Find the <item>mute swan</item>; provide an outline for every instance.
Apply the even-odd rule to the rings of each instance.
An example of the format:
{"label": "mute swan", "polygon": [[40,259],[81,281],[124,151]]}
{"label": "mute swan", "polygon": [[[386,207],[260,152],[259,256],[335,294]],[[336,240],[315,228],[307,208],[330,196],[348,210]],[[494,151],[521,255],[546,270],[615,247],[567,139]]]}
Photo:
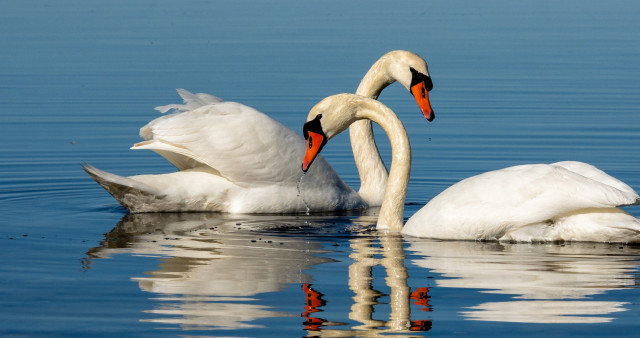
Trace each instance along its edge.
{"label": "mute swan", "polygon": [[[157,152],[178,168],[177,172],[159,175],[143,175],[124,177],[105,172],[87,164],[83,169],[128,210],[134,212],[212,211],[236,213],[281,213],[356,209],[381,204],[388,172],[379,157],[369,120],[354,125],[352,138],[361,141],[353,145],[354,157],[362,178],[360,195],[346,185],[324,159],[319,159],[317,167],[301,180],[299,168],[295,163],[304,154],[305,142],[301,136],[268,116],[250,107],[234,102],[224,102],[219,98],[205,94],[192,94],[185,90],[177,90],[184,100],[184,105],[171,105],[155,108],[162,112],[175,109],[177,113],[157,118],[141,128],[140,135],[145,141],[135,144],[131,149],[149,149]],[[397,81],[412,93],[424,116],[431,122],[434,116],[427,93],[433,86],[425,61],[416,54],[406,51],[392,51],[381,57],[365,75],[357,90],[358,94],[376,98],[386,86]]]}
{"label": "mute swan", "polygon": [[377,225],[377,229],[388,229],[414,236],[444,239],[534,241],[575,241],[640,242],[640,220],[616,207],[640,204],[640,197],[629,186],[588,164],[577,162],[561,162],[548,165],[544,164],[523,165],[489,172],[463,180],[442,192],[410,218],[403,228],[403,211],[411,164],[411,152],[408,137],[402,124],[391,110],[378,101],[351,94],[339,94],[324,99],[312,108],[303,129],[308,145],[302,167],[303,171],[308,170],[319,152],[329,139],[341,132],[356,120],[369,119],[379,124],[390,138],[392,149],[392,163]]}

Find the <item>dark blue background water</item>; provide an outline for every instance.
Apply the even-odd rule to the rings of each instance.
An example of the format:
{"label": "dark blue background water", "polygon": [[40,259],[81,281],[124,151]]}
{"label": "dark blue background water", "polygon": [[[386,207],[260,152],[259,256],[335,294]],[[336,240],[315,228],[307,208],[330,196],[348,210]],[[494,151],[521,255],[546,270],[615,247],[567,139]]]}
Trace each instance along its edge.
{"label": "dark blue background water", "polygon": [[[266,217],[210,215],[130,216],[79,168],[82,161],[121,175],[168,172],[174,169],[156,154],[128,150],[138,139],[138,128],[159,115],[152,107],[179,102],[175,87],[207,93],[254,107],[299,131],[309,109],[323,97],[340,92],[353,92],[370,65],[387,50],[408,49],[426,58],[435,84],[431,97],[437,119],[426,124],[406,91],[395,84],[379,97],[405,122],[412,142],[414,161],[405,217],[414,212],[442,189],[470,175],[514,164],[574,160],[590,162],[640,190],[640,33],[640,6],[634,1],[409,1],[398,3],[375,1],[179,1],[17,1],[0,4],[0,236],[0,334],[9,335],[275,336],[313,336],[332,333],[353,336],[392,329],[400,320],[412,320],[416,335],[440,336],[459,335],[633,336],[640,308],[638,284],[638,248],[621,245],[506,245],[378,237],[372,230],[375,216],[361,215]],[[348,184],[359,185],[345,134],[331,142],[323,152]],[[310,304],[303,289],[308,284],[323,296]],[[424,290],[428,296],[412,299],[390,295]],[[317,326],[300,314],[326,321]],[[388,143],[377,142],[388,159]],[[638,207],[626,210],[640,217]]]}

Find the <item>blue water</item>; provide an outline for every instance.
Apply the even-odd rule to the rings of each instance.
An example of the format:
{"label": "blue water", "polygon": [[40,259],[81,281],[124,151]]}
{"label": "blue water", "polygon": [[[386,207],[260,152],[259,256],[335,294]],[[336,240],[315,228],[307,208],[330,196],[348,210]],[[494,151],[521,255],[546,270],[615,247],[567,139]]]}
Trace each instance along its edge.
{"label": "blue water", "polygon": [[[33,1],[4,2],[0,7],[0,214],[0,334],[6,336],[177,336],[272,337],[397,335],[414,336],[634,336],[640,326],[639,247],[598,244],[534,245],[436,241],[376,235],[374,213],[303,216],[130,215],[80,169],[82,161],[121,175],[170,172],[174,169],[156,154],[129,150],[141,126],[159,115],[152,107],[177,102],[176,88],[208,93],[255,107],[295,130],[300,131],[309,109],[324,96],[353,90],[376,58],[393,49],[409,49],[427,59],[435,87],[430,96],[437,120],[427,124],[405,90],[397,85],[387,88],[379,98],[399,115],[410,133],[414,159],[405,217],[409,216],[444,188],[470,175],[515,164],[575,160],[591,163],[640,190],[640,22],[640,5],[633,1],[409,1],[398,3],[375,1],[121,1]],[[345,134],[325,146],[323,154],[351,186],[359,185]],[[380,132],[380,148],[388,162],[390,148]],[[640,217],[640,207],[625,209]]]}

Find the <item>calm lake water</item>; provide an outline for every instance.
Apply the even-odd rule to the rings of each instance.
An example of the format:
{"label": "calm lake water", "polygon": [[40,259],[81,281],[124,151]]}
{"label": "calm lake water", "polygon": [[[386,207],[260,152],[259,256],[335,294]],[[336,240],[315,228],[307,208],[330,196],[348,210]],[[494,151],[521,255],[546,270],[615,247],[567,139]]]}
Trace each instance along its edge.
{"label": "calm lake water", "polygon": [[[379,97],[401,117],[410,135],[414,158],[405,216],[409,217],[442,189],[470,175],[515,164],[577,160],[593,164],[640,190],[640,4],[635,1],[407,1],[403,2],[359,1],[93,1],[8,1],[0,5],[0,226],[0,336],[111,336],[256,337],[385,336],[635,336],[640,328],[640,247],[603,244],[534,245],[436,241],[376,234],[376,211],[327,215],[266,216],[202,214],[130,215],[80,169],[83,161],[119,175],[173,172],[172,166],[155,153],[130,151],[141,126],[159,115],[152,107],[180,102],[174,88],[208,93],[257,108],[299,132],[309,109],[323,97],[340,92],[353,92],[372,63],[388,50],[409,49],[426,58],[436,88],[430,93],[437,120],[426,123],[406,90],[395,84]],[[359,185],[346,135],[340,135],[322,153],[351,186]],[[380,132],[380,148],[388,161],[390,148]],[[640,217],[639,206],[625,209]]]}

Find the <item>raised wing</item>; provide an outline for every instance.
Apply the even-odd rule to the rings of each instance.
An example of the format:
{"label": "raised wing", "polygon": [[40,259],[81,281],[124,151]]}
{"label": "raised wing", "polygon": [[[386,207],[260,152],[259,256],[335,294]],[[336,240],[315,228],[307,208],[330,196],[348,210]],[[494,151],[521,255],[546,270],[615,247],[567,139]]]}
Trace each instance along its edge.
{"label": "raised wing", "polygon": [[208,166],[218,171],[220,175],[239,185],[265,185],[300,179],[301,174],[299,163],[304,155],[305,143],[302,137],[266,115],[250,107],[234,102],[219,102],[198,107],[198,108],[161,117],[152,121],[141,129],[141,136],[147,140],[135,145],[131,149],[150,149],[157,152],[182,170],[204,165]]}

